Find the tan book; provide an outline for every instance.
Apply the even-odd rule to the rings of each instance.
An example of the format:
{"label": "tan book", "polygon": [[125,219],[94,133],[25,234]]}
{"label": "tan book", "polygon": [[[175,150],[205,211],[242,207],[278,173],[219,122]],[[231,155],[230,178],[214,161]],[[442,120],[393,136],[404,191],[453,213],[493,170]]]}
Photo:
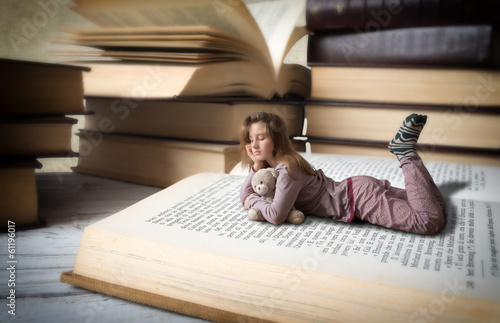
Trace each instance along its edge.
{"label": "tan book", "polygon": [[[465,164],[474,164],[481,165],[500,166],[500,149],[477,149],[473,148],[467,149],[447,146],[445,147],[439,147],[431,145],[418,145],[417,148],[418,153],[424,160],[450,162]],[[315,137],[308,137],[308,141],[310,145],[310,150],[312,153],[327,154],[339,154],[363,156],[384,157],[393,157],[387,147],[389,141],[352,140],[348,139],[319,138]]]}
{"label": "tan book", "polygon": [[148,185],[167,187],[180,180],[191,175],[202,172],[211,172],[228,173],[240,160],[240,146],[233,144],[221,144],[202,142],[181,141],[154,137],[145,137],[102,133],[97,131],[84,131],[79,132],[79,156],[78,163],[74,170],[79,172]]}
{"label": "tan book", "polygon": [[361,140],[390,141],[396,133],[401,122],[412,112],[427,115],[428,119],[425,131],[419,136],[419,143],[431,146],[448,146],[493,149],[500,150],[500,110],[496,108],[486,108],[474,111],[462,110],[452,107],[438,106],[408,106],[381,104],[373,105],[337,102],[316,103],[312,102],[306,105],[307,129],[307,135],[313,137]]}
{"label": "tan book", "polygon": [[165,137],[207,141],[215,141],[229,143],[239,143],[239,133],[245,117],[262,110],[280,115],[286,123],[290,136],[298,136],[303,135],[303,123],[304,117],[303,104],[299,102],[287,101],[239,99],[231,100],[215,100],[207,98],[201,98],[189,100],[182,100],[177,98],[161,99],[134,100],[125,98],[110,98],[86,97],[86,111],[90,113],[85,116],[85,128],[107,132]]}
{"label": "tan book", "polygon": [[161,98],[178,96],[183,97],[216,96],[245,96],[269,99],[276,95],[283,97],[291,96],[310,97],[310,71],[302,65],[284,65],[280,78],[276,80],[268,76],[268,71],[257,66],[253,62],[243,61],[233,61],[204,64],[178,65],[149,62],[128,62],[83,62],[77,63],[91,68],[90,72],[85,74],[84,79],[85,95],[143,98]]}
{"label": "tan book", "polygon": [[[431,321],[448,322],[490,322],[500,319],[500,301],[497,257],[498,239],[489,240],[500,233],[496,221],[500,211],[498,196],[499,168],[430,162],[426,165],[447,198],[446,225],[442,233],[431,236],[415,235],[361,223],[342,223],[309,215],[301,225],[274,225],[264,222],[249,221],[238,195],[245,176],[207,173],[194,175],[163,190],[114,215],[88,226],[84,231],[73,270],[62,274],[62,281],[95,291],[217,322],[260,321],[287,322],[360,322],[369,319],[375,322]],[[401,187],[403,179],[396,159],[322,155],[307,155],[306,159],[330,177],[339,178],[349,175],[368,174],[381,178],[390,178],[394,185]]]}
{"label": "tan book", "polygon": [[285,57],[294,44],[308,33],[303,26],[295,26],[305,6],[305,1],[273,1],[245,2],[237,0],[206,1],[202,0],[148,1],[107,1],[101,2],[86,0],[76,2],[75,11],[96,24],[100,28],[79,30],[66,30],[74,35],[66,37],[65,42],[97,49],[89,52],[89,56],[117,60],[113,62],[81,63],[91,67],[91,72],[85,78],[85,94],[99,96],[134,96],[143,90],[146,97],[197,96],[253,96],[268,99],[276,95],[283,97],[290,95],[308,97],[310,93],[310,72],[307,67],[296,64],[284,64]]}
{"label": "tan book", "polygon": [[0,155],[9,156],[24,156],[47,157],[63,157],[76,156],[71,147],[73,125],[77,123],[76,119],[65,117],[36,117],[26,118],[20,117],[18,118],[2,118],[0,121],[0,137],[4,138],[0,150]]}
{"label": "tan book", "polygon": [[495,69],[412,68],[380,67],[349,67],[315,66],[311,68],[312,83],[311,97],[318,99],[325,99],[345,101],[366,102],[429,104],[436,104],[451,105],[461,110],[473,110],[479,107],[500,107],[500,71]]}
{"label": "tan book", "polygon": [[0,88],[2,89],[0,95],[0,115],[44,115],[79,114],[83,113],[83,73],[88,71],[88,68],[59,64],[24,61],[5,59],[0,59]]}
{"label": "tan book", "polygon": [[38,198],[35,174],[35,169],[41,168],[41,164],[33,159],[10,159],[0,158],[0,165],[0,228],[7,228],[12,221],[12,226],[19,227],[39,224],[38,213]]}

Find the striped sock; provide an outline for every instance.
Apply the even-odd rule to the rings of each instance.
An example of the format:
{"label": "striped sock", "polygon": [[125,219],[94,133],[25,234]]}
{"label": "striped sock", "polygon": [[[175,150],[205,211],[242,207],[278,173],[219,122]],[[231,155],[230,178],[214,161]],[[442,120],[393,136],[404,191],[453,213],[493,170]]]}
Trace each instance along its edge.
{"label": "striped sock", "polygon": [[422,130],[428,117],[424,115],[412,114],[406,118],[395,136],[390,142],[388,146],[390,152],[397,156],[398,160],[399,159],[412,156],[417,155],[416,147],[417,141]]}

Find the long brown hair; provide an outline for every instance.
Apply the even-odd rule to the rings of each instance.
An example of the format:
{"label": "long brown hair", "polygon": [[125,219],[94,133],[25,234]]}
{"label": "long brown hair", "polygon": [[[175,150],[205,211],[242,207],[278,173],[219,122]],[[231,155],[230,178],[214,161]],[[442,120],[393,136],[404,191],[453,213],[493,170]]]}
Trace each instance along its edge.
{"label": "long brown hair", "polygon": [[241,159],[243,168],[249,168],[253,166],[253,161],[248,155],[245,146],[250,143],[249,132],[251,125],[258,122],[262,122],[266,127],[266,132],[273,142],[274,144],[273,156],[276,162],[285,164],[291,177],[294,178],[293,171],[298,170],[309,175],[315,175],[316,173],[315,169],[299,154],[293,149],[286,125],[282,118],[275,114],[263,112],[258,112],[247,117],[244,121],[240,134]]}

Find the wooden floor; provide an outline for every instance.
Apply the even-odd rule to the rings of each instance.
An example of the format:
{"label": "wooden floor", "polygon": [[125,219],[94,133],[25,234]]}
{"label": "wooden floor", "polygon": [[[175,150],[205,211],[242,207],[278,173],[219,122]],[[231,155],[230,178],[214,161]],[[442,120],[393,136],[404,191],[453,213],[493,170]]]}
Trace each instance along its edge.
{"label": "wooden floor", "polygon": [[0,322],[46,322],[50,323],[91,322],[203,322],[200,320],[102,295],[61,283],[59,277],[61,273],[72,269],[84,228],[88,225],[112,214],[160,190],[159,188],[139,185],[73,173],[38,173],[37,180],[39,199],[39,214],[46,222],[43,227],[26,230],[16,228],[15,247],[17,264],[15,270],[15,317],[7,312],[11,309],[7,305],[11,287],[7,286],[10,275],[8,267],[7,233],[0,233],[0,304]]}

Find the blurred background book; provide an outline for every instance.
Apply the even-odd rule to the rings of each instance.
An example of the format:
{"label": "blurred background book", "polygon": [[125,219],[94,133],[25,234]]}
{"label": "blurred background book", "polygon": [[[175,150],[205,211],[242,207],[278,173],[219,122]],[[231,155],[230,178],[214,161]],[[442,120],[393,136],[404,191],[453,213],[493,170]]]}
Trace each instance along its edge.
{"label": "blurred background book", "polygon": [[423,133],[418,150],[425,160],[500,165],[500,135],[496,130],[500,117],[500,97],[497,89],[500,81],[500,53],[498,24],[500,13],[500,2],[491,0],[479,1],[464,0],[460,1],[425,0],[385,2],[378,0],[354,1],[332,0],[308,0],[306,11],[306,26],[310,32],[308,44],[307,58],[312,74],[311,96],[306,104],[307,136],[312,152],[378,156],[390,156],[386,143],[407,114],[414,112],[429,115],[429,129]]}
{"label": "blurred background book", "polygon": [[[67,34],[61,30],[72,29],[98,28],[96,24],[85,18],[71,9],[75,4],[71,2],[48,1],[42,2],[7,0],[0,0],[0,4],[3,8],[0,21],[0,32],[2,44],[0,48],[0,57],[23,60],[47,62],[65,62],[69,60],[81,60],[88,59],[88,56],[66,56],[55,53],[68,52],[77,52],[82,47],[54,42]],[[36,172],[50,172],[59,171],[68,172],[78,164],[78,157],[55,158],[39,160],[43,167]],[[298,41],[291,49],[285,58],[284,63],[296,64],[307,66],[306,58],[307,36]],[[81,115],[70,116],[78,121],[72,127],[71,147],[76,153],[79,149],[79,138],[76,134],[79,129],[85,128],[85,117]],[[299,24],[305,25],[305,13],[301,13]]]}

